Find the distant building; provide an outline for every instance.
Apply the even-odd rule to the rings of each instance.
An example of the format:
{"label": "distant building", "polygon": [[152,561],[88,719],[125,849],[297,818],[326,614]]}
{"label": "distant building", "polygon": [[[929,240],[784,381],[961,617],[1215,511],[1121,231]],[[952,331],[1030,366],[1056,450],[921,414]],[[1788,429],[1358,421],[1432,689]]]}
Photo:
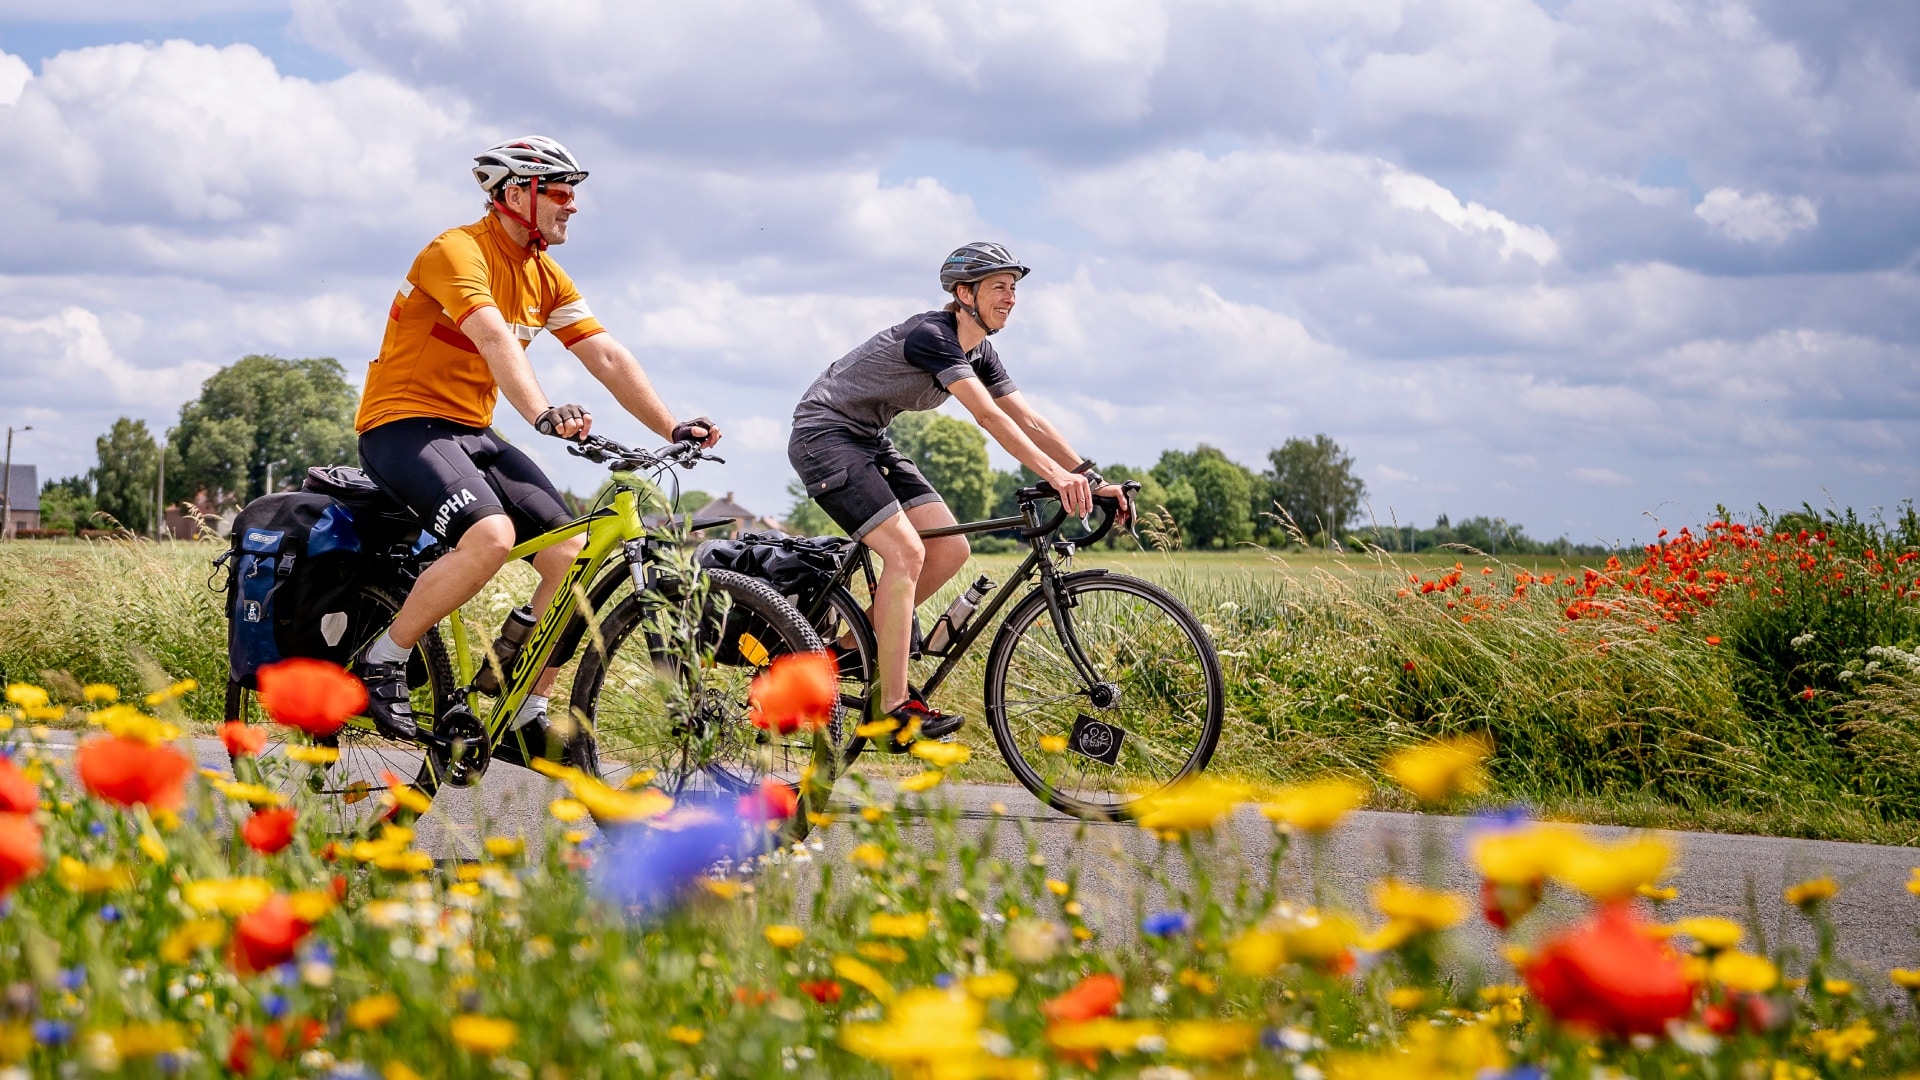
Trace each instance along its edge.
{"label": "distant building", "polygon": [[[708,521],[724,519],[732,520],[735,524],[726,530],[726,534],[730,537],[736,536],[742,531],[758,524],[757,515],[733,501],[733,492],[727,492],[726,495],[693,512],[692,516],[695,521]],[[710,534],[715,530],[707,530]]]}
{"label": "distant building", "polygon": [[16,464],[11,466],[11,475],[4,479],[6,501],[10,508],[8,520],[0,523],[0,532],[8,536],[21,529],[39,529],[41,520],[39,485],[36,465]]}

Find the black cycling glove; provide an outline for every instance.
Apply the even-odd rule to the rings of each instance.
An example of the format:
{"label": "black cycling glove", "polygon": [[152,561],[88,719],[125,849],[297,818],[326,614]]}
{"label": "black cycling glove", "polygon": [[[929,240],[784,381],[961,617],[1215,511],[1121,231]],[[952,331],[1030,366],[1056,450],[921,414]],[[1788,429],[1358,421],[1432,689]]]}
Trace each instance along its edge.
{"label": "black cycling glove", "polygon": [[[672,442],[695,441],[704,441],[716,425],[709,417],[702,416],[686,421],[676,423],[669,434]],[[701,432],[698,436],[694,434],[696,428]]]}
{"label": "black cycling glove", "polygon": [[560,426],[569,421],[579,421],[589,418],[591,414],[577,403],[555,406],[551,406],[537,416],[534,423],[536,430],[542,435],[555,436]]}

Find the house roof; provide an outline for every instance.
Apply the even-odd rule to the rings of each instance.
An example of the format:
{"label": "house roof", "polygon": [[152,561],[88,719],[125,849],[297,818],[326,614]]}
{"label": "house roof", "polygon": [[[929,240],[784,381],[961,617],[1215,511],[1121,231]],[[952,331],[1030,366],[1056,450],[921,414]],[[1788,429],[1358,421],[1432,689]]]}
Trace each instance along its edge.
{"label": "house roof", "polygon": [[729,492],[724,496],[714,500],[694,513],[695,519],[725,518],[742,521],[752,521],[758,516],[733,501],[733,493]]}
{"label": "house roof", "polygon": [[8,491],[10,505],[15,510],[37,512],[40,508],[40,492],[36,465],[28,464],[13,464],[11,468],[11,480]]}

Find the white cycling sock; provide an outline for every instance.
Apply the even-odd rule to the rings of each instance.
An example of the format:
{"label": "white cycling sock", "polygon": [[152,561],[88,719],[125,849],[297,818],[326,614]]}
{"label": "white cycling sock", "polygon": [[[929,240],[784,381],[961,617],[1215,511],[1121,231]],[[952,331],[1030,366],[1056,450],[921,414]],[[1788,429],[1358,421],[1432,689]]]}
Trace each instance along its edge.
{"label": "white cycling sock", "polygon": [[510,726],[512,730],[517,730],[534,720],[536,716],[543,714],[548,710],[549,698],[545,696],[530,694],[523,703]]}
{"label": "white cycling sock", "polygon": [[378,640],[368,647],[364,657],[368,663],[379,664],[401,663],[407,660],[411,650],[397,645],[389,632],[383,634]]}

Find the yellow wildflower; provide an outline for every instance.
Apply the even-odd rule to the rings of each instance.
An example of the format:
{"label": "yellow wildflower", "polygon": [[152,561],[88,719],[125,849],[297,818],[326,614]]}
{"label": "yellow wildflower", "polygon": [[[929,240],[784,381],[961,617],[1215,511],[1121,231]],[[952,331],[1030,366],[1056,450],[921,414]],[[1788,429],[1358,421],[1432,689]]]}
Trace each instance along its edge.
{"label": "yellow wildflower", "polygon": [[1216,992],[1218,988],[1218,981],[1210,975],[1191,968],[1182,968],[1175,979],[1179,985],[1193,989],[1202,995],[1210,995]]}
{"label": "yellow wildflower", "polygon": [[183,731],[175,725],[142,713],[132,705],[114,704],[88,715],[89,723],[104,728],[113,735],[141,741],[151,745],[174,741],[182,737]]}
{"label": "yellow wildflower", "polygon": [[331,764],[339,760],[340,752],[337,747],[296,744],[285,747],[284,753],[288,759],[305,764],[316,765]]}
{"label": "yellow wildflower", "polygon": [[883,942],[864,942],[856,946],[856,952],[862,957],[877,963],[894,964],[904,962],[908,955],[904,949],[897,945]]}
{"label": "yellow wildflower", "polygon": [[1011,997],[1017,989],[1018,983],[1017,977],[1011,973],[994,971],[965,978],[963,985],[967,993],[976,999],[985,1000],[1006,999]]}
{"label": "yellow wildflower", "polygon": [[109,1034],[120,1057],[134,1059],[150,1057],[182,1050],[187,1044],[185,1032],[181,1025],[170,1023],[132,1023]]}
{"label": "yellow wildflower", "polygon": [[1906,890],[1915,895],[1920,895],[1920,866],[1912,869],[1910,880],[1906,884]]}
{"label": "yellow wildflower", "polygon": [[1263,815],[1279,824],[1302,832],[1315,833],[1331,829],[1366,801],[1367,790],[1363,785],[1344,778],[1332,778],[1284,788],[1259,808]]}
{"label": "yellow wildflower", "polygon": [[1399,1045],[1376,1051],[1330,1055],[1325,1074],[1328,1080],[1404,1080],[1444,1077],[1472,1077],[1505,1071],[1508,1061],[1504,1034],[1488,1023],[1438,1027],[1427,1024],[1410,1025]]}
{"label": "yellow wildflower", "polygon": [[415,835],[413,829],[389,822],[384,825],[379,838],[355,842],[349,850],[350,856],[359,862],[372,862],[379,858],[404,851],[412,844]]}
{"label": "yellow wildflower", "polygon": [[273,889],[265,879],[256,877],[206,879],[187,883],[183,888],[183,896],[189,906],[201,911],[216,912],[232,917],[248,914],[262,907],[272,895]]}
{"label": "yellow wildflower", "polygon": [[770,925],[764,928],[762,932],[766,941],[775,948],[784,949],[793,949],[804,941],[806,935],[804,930],[797,926],[783,925]]}
{"label": "yellow wildflower", "polygon": [[432,869],[435,865],[433,857],[426,852],[414,850],[405,850],[394,852],[384,852],[369,861],[378,869],[399,873],[423,873]]}
{"label": "yellow wildflower", "polygon": [[332,910],[336,903],[334,896],[330,890],[305,890],[291,894],[289,898],[290,906],[295,917],[310,924],[317,922]]}
{"label": "yellow wildflower", "polygon": [[1814,1031],[1809,1038],[1809,1046],[1833,1064],[1855,1062],[1862,1050],[1877,1039],[1877,1034],[1866,1020],[1857,1020],[1844,1029],[1824,1029]]}
{"label": "yellow wildflower", "polygon": [[525,841],[519,837],[489,836],[484,839],[483,844],[484,849],[489,856],[496,859],[509,859],[521,855],[525,848]]}
{"label": "yellow wildflower", "polygon": [[1642,884],[1635,889],[1636,895],[1657,903],[1670,902],[1678,897],[1678,889],[1672,886],[1660,886],[1649,884]]}
{"label": "yellow wildflower", "polygon": [[197,952],[218,946],[225,940],[226,926],[222,920],[210,918],[196,918],[188,920],[172,931],[162,943],[159,952],[165,962],[176,965],[185,964]]}
{"label": "yellow wildflower", "polygon": [[1055,1024],[1046,1028],[1045,1039],[1050,1047],[1063,1053],[1082,1053],[1090,1051],[1105,1051],[1115,1053],[1130,1052],[1141,1048],[1141,1044],[1160,1035],[1159,1024],[1150,1020],[1122,1020],[1109,1017],[1103,1017],[1081,1022]]}
{"label": "yellow wildflower", "polygon": [[701,877],[700,882],[701,887],[709,893],[723,900],[732,900],[742,893],[745,887],[742,883],[710,877]]}
{"label": "yellow wildflower", "polygon": [[1712,980],[1734,991],[1754,993],[1762,993],[1772,989],[1779,982],[1779,972],[1773,963],[1764,957],[1737,951],[1727,951],[1717,956],[1709,963],[1708,974]]}
{"label": "yellow wildflower", "polygon": [[21,683],[12,683],[7,685],[5,695],[9,702],[22,708],[30,708],[46,706],[50,699],[46,690],[36,685]]}
{"label": "yellow wildflower", "polygon": [[388,787],[384,793],[385,804],[389,810],[404,809],[416,815],[425,814],[431,809],[432,801],[430,797],[409,783],[402,782]]}
{"label": "yellow wildflower", "polygon": [[[965,1067],[982,1054],[978,1033],[986,1012],[982,1003],[957,993],[927,988],[909,990],[890,1004],[885,1023],[849,1023],[842,1028],[840,1044],[854,1054],[895,1068],[899,1075],[948,1075],[955,1065]],[[951,1073],[958,1076],[975,1075],[971,1069]]]}
{"label": "yellow wildflower", "polygon": [[1852,982],[1842,979],[1827,979],[1823,981],[1822,988],[1827,995],[1834,996],[1848,996],[1852,994],[1855,988]]}
{"label": "yellow wildflower", "polygon": [[921,740],[914,743],[908,752],[913,756],[919,758],[938,768],[948,768],[965,763],[970,759],[971,751],[966,745]]}
{"label": "yellow wildflower", "polygon": [[1240,973],[1256,977],[1270,975],[1287,960],[1285,936],[1276,930],[1254,928],[1243,933],[1229,944],[1229,963]]}
{"label": "yellow wildflower", "polygon": [[117,687],[109,684],[97,683],[91,683],[84,686],[82,690],[83,697],[89,703],[111,703],[118,700],[120,693]]}
{"label": "yellow wildflower", "polygon": [[880,807],[870,805],[862,808],[860,812],[861,819],[869,824],[876,824],[884,818],[886,811]]}
{"label": "yellow wildflower", "polygon": [[904,778],[897,782],[896,786],[899,790],[914,793],[922,793],[938,785],[944,778],[944,773],[939,770],[929,770]]}
{"label": "yellow wildflower", "polygon": [[424,1080],[419,1074],[399,1060],[390,1060],[383,1069],[382,1074],[383,1080]]}
{"label": "yellow wildflower", "polygon": [[199,685],[196,679],[189,678],[175,682],[165,689],[147,694],[143,699],[145,704],[150,707],[156,706],[177,698],[197,689]]}
{"label": "yellow wildflower", "polygon": [[556,819],[563,823],[573,823],[583,819],[590,813],[584,804],[571,798],[559,798],[552,801],[549,806],[549,813]]}
{"label": "yellow wildflower", "polygon": [[509,1020],[470,1014],[455,1017],[450,1024],[450,1033],[457,1046],[474,1053],[489,1055],[498,1054],[513,1045],[517,1038],[517,1026]]}
{"label": "yellow wildflower", "polygon": [[1385,771],[1401,786],[1423,802],[1433,805],[1444,804],[1457,797],[1480,794],[1487,789],[1482,763],[1492,750],[1491,740],[1482,735],[1450,737],[1397,752],[1384,762]]}
{"label": "yellow wildflower", "polygon": [[1245,785],[1200,774],[1143,797],[1139,802],[1136,820],[1141,827],[1156,832],[1186,833],[1209,830],[1230,814],[1236,805],[1249,797],[1250,789]]}
{"label": "yellow wildflower", "polygon": [[1897,987],[1911,991],[1920,992],[1920,969],[1894,969],[1889,972],[1890,981]]}
{"label": "yellow wildflower", "polygon": [[890,718],[884,718],[863,723],[855,727],[854,734],[861,738],[872,739],[887,735],[898,727],[898,722]]}
{"label": "yellow wildflower", "polygon": [[1376,885],[1373,890],[1374,906],[1389,920],[1407,924],[1421,931],[1431,932],[1448,929],[1462,921],[1469,910],[1467,901],[1456,894],[1431,890],[1390,878]]}
{"label": "yellow wildflower", "polygon": [[674,1041],[690,1046],[699,1044],[705,1037],[702,1030],[683,1025],[676,1025],[670,1026],[667,1032],[668,1037]]}
{"label": "yellow wildflower", "polygon": [[1552,876],[1563,884],[1596,900],[1605,901],[1630,897],[1643,885],[1653,883],[1668,870],[1673,854],[1672,846],[1666,841],[1655,837],[1628,839],[1613,843],[1599,843],[1572,835],[1553,867]]}
{"label": "yellow wildflower", "polygon": [[1391,1008],[1410,1011],[1418,1009],[1427,1000],[1427,991],[1417,987],[1396,987],[1387,994],[1387,1002]]}
{"label": "yellow wildflower", "polygon": [[1706,951],[1715,952],[1732,948],[1740,943],[1744,935],[1744,930],[1737,922],[1723,917],[1704,916],[1681,919],[1670,927],[1673,932],[1688,935]]}
{"label": "yellow wildflower", "polygon": [[847,956],[836,956],[832,962],[832,969],[838,977],[864,989],[881,1002],[885,1004],[894,1000],[894,989],[876,970],[857,959]]}
{"label": "yellow wildflower", "polygon": [[1166,1036],[1168,1048],[1172,1053],[1185,1057],[1209,1060],[1222,1060],[1247,1054],[1258,1044],[1259,1028],[1254,1024],[1232,1021],[1190,1020],[1175,1022],[1169,1025]]}
{"label": "yellow wildflower", "polygon": [[1067,882],[1056,879],[1047,879],[1044,886],[1055,896],[1063,897],[1067,896],[1070,891],[1070,887]]}
{"label": "yellow wildflower", "polygon": [[1048,754],[1058,754],[1063,752],[1067,749],[1069,742],[1067,736],[1055,735],[1045,735],[1039,741],[1040,750]]}
{"label": "yellow wildflower", "polygon": [[871,870],[877,870],[883,867],[887,858],[886,850],[876,843],[864,843],[849,851],[848,859],[856,865]]}
{"label": "yellow wildflower", "polygon": [[152,862],[163,865],[168,861],[169,853],[164,843],[156,833],[150,830],[142,830],[137,840],[137,845],[140,849]]}
{"label": "yellow wildflower", "polygon": [[1831,899],[1838,892],[1838,885],[1831,877],[1823,876],[1807,880],[1786,889],[1782,896],[1787,903],[1807,909],[1819,902]]}
{"label": "yellow wildflower", "polygon": [[870,917],[869,932],[875,936],[921,940],[929,930],[929,916],[925,913],[893,913],[879,912]]}
{"label": "yellow wildflower", "polygon": [[371,1030],[381,1027],[398,1016],[401,1010],[401,1000],[393,993],[383,992],[359,999],[346,1009],[346,1020],[349,1026],[361,1030]]}
{"label": "yellow wildflower", "polygon": [[58,860],[57,873],[62,883],[70,890],[82,893],[124,890],[133,887],[134,875],[130,868],[114,863],[101,866],[89,866],[73,856],[64,855]]}
{"label": "yellow wildflower", "polygon": [[257,783],[231,781],[216,779],[211,782],[216,789],[232,800],[255,806],[278,806],[286,800],[280,792]]}
{"label": "yellow wildflower", "polygon": [[1499,885],[1531,885],[1549,877],[1561,853],[1570,845],[1585,842],[1578,833],[1563,826],[1548,824],[1536,824],[1517,828],[1484,832],[1474,836],[1469,844],[1469,855],[1483,877]]}

